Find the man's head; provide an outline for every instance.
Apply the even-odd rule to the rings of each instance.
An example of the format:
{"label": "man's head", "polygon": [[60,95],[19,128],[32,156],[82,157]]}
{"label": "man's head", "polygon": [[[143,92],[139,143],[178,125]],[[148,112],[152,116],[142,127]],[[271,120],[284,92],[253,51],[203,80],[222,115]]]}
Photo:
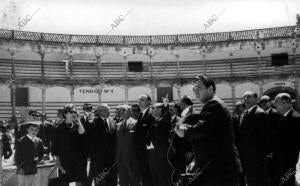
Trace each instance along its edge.
{"label": "man's head", "polygon": [[209,100],[212,99],[215,94],[216,90],[216,88],[215,84],[213,80],[205,76],[197,76],[193,83],[193,90],[196,96],[200,101],[200,102],[204,103]]}
{"label": "man's head", "polygon": [[240,101],[238,101],[235,105],[234,112],[235,114],[240,115],[244,112],[245,108],[245,105]]}
{"label": "man's head", "polygon": [[151,107],[151,112],[153,117],[157,119],[161,117],[163,113],[162,114],[163,105],[164,107],[163,103],[157,103],[152,106],[154,107]]}
{"label": "man's head", "polygon": [[170,103],[169,105],[169,109],[171,116],[178,115],[176,116],[180,116],[181,112],[181,109],[178,103]]}
{"label": "man's head", "polygon": [[262,96],[259,100],[258,105],[266,111],[270,108],[271,108],[271,104],[272,106],[271,101],[271,100],[269,96],[267,95]]}
{"label": "man's head", "polygon": [[128,105],[120,105],[119,108],[120,116],[122,119],[127,120],[131,115],[130,110],[132,108]]}
{"label": "man's head", "polygon": [[63,109],[58,109],[57,112],[57,117],[60,121],[61,120],[64,118],[63,115]]}
{"label": "man's head", "polygon": [[34,110],[29,110],[28,114],[29,114],[31,122],[32,121],[39,121],[40,119],[40,113],[38,111]]}
{"label": "man's head", "polygon": [[141,112],[141,110],[138,104],[133,104],[131,107],[131,114],[134,119],[138,119],[139,116]]}
{"label": "man's head", "polygon": [[151,105],[151,97],[149,95],[145,94],[141,95],[138,97],[138,104],[141,110],[143,110],[147,108]]}
{"label": "man's head", "polygon": [[180,105],[181,110],[183,110],[188,107],[193,105],[193,103],[191,97],[190,97],[186,95],[182,97],[179,102],[179,107]]}
{"label": "man's head", "polygon": [[279,93],[275,98],[275,106],[278,112],[282,115],[284,115],[288,110],[292,108],[292,101],[291,96],[287,93]]}
{"label": "man's head", "polygon": [[257,97],[258,97],[256,93],[251,91],[246,91],[243,95],[244,105],[245,103],[246,109],[248,109],[257,104]]}
{"label": "man's head", "polygon": [[109,111],[110,109],[108,105],[106,104],[100,104],[95,111],[95,115],[98,116],[102,117],[103,118],[108,118],[109,116]]}
{"label": "man's head", "polygon": [[36,137],[39,131],[39,125],[38,125],[34,123],[30,124],[32,123],[26,125],[27,135],[28,133],[28,135]]}
{"label": "man's head", "polygon": [[120,117],[120,113],[121,115],[120,110],[124,105],[118,105],[116,108],[115,112],[115,116],[116,118],[120,118],[121,116]]}
{"label": "man's head", "polygon": [[86,102],[83,106],[83,110],[85,115],[88,115],[88,113],[92,112],[92,105],[87,103]]}
{"label": "man's head", "polygon": [[69,122],[73,121],[74,118],[76,118],[77,112],[76,107],[72,104],[68,104],[64,106],[63,111],[63,117],[67,120],[65,121]]}

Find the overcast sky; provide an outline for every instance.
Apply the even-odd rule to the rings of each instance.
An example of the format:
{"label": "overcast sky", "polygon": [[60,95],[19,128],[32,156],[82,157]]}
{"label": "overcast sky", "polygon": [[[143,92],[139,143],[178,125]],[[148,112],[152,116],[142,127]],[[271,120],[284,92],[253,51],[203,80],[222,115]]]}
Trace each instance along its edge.
{"label": "overcast sky", "polygon": [[[33,14],[32,18],[23,26],[22,30],[30,31],[55,33],[117,35],[150,35],[217,32],[242,30],[281,26],[295,25],[296,21],[296,14],[300,12],[300,0],[233,0],[105,0],[7,0],[0,0],[0,11],[4,11],[11,1],[17,4],[20,18],[25,19],[27,15],[31,16]],[[207,22],[211,17],[216,19],[210,26]],[[122,18],[117,26],[115,19]]]}

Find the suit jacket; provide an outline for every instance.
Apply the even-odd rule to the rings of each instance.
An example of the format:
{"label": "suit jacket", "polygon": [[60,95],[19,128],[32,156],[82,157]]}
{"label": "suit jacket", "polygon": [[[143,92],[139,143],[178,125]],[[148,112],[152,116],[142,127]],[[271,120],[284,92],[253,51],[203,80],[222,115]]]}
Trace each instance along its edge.
{"label": "suit jacket", "polygon": [[236,115],[232,117],[233,125],[234,134],[235,142],[238,148],[240,147],[238,147],[240,139],[239,133],[240,127],[241,122],[242,114],[240,115]]}
{"label": "suit jacket", "polygon": [[269,125],[272,133],[273,135],[275,131],[278,126],[279,122],[281,118],[281,115],[274,109],[272,108],[266,112],[268,119]]}
{"label": "suit jacket", "polygon": [[116,156],[118,162],[123,161],[128,161],[135,160],[134,155],[135,157],[135,153],[133,152],[134,142],[134,132],[135,126],[137,121],[134,119],[130,117],[127,121],[126,119],[126,124],[124,127],[124,121],[119,122],[117,125],[117,131],[116,135],[117,139]]}
{"label": "suit jacket", "polygon": [[45,149],[45,153],[48,154],[52,151],[53,138],[54,128],[52,124],[46,121],[41,125],[40,125],[38,134],[37,135],[43,142],[44,147]]}
{"label": "suit jacket", "polygon": [[271,130],[269,126],[267,115],[263,109],[256,105],[248,114],[244,113],[241,124],[239,132],[240,140],[239,144],[239,148],[244,169],[247,169],[251,167],[262,167],[264,164],[265,158],[267,154],[270,150],[270,142]]}
{"label": "suit jacket", "polygon": [[85,147],[84,152],[85,150],[85,155],[86,157],[90,157],[91,151],[90,153],[89,144],[91,143],[90,140],[92,138],[90,138],[92,127],[93,120],[92,122],[91,122],[86,119],[83,116],[82,118],[81,116],[80,121],[82,124],[85,130],[85,132],[83,136],[81,137],[83,138],[82,143],[81,145]]}
{"label": "suit jacket", "polygon": [[91,167],[95,174],[97,174],[101,172],[105,168],[109,169],[108,168],[112,166],[115,162],[116,136],[116,123],[111,119],[113,118],[109,118],[110,122],[109,123],[110,126],[109,129],[105,122],[101,117],[99,117],[94,119],[94,121],[92,125],[91,132],[90,146],[89,146],[91,154]]}
{"label": "suit jacket", "polygon": [[135,147],[140,150],[146,150],[146,145],[150,145],[148,136],[147,138],[147,134],[148,132],[150,127],[154,121],[154,119],[150,112],[149,113],[149,108],[148,108],[145,113],[143,117],[141,113],[137,121],[135,132]]}
{"label": "suit jacket", "polygon": [[[184,123],[193,124],[185,132],[185,138],[192,141],[194,153],[195,153],[195,166],[194,170],[199,170],[204,169],[202,176],[209,180],[213,180],[217,179],[221,182],[223,180],[227,180],[241,171],[241,167],[236,146],[234,145],[234,141],[232,125],[232,120],[229,112],[225,105],[215,97],[214,98],[206,102],[203,107],[202,110],[198,116],[193,114],[187,117]],[[196,124],[192,123],[196,121]]]}
{"label": "suit jacket", "polygon": [[165,157],[167,153],[167,150],[170,144],[169,140],[169,136],[171,129],[172,125],[171,124],[171,116],[169,111],[166,111],[164,115],[160,118],[158,120],[154,120],[152,124],[149,129],[149,134],[148,132],[149,139],[152,143],[154,147],[154,151],[158,156],[159,157]]}
{"label": "suit jacket", "polygon": [[274,162],[276,165],[276,170],[279,180],[287,171],[288,173],[290,168],[291,169],[295,172],[295,167],[297,163],[299,155],[300,149],[299,137],[300,125],[300,115],[297,111],[291,110],[288,114],[287,116],[281,118],[278,128],[275,131],[274,150],[273,148],[274,158]]}
{"label": "suit jacket", "polygon": [[[36,142],[34,142],[25,135],[18,140],[15,155],[15,160],[17,168],[17,174],[28,175],[36,174],[37,172],[37,165],[38,161],[42,158],[43,154],[43,144],[42,140],[37,137],[35,141]],[[35,160],[36,156],[39,160]]]}
{"label": "suit jacket", "polygon": [[2,136],[3,152],[4,159],[9,159],[12,154],[13,154],[10,143],[10,138],[8,134],[3,133]]}
{"label": "suit jacket", "polygon": [[[174,153],[175,153],[173,158],[175,167],[179,172],[180,173],[184,173],[187,165],[191,162],[191,161],[186,158],[186,154],[189,152],[192,152],[192,147],[191,142],[183,138],[181,138],[175,134],[174,136],[174,132],[171,132],[171,137],[173,136],[173,140],[171,139],[172,145],[174,148]],[[174,129],[177,122],[179,121],[180,117],[176,116],[174,117],[172,117],[171,121],[172,129]]]}

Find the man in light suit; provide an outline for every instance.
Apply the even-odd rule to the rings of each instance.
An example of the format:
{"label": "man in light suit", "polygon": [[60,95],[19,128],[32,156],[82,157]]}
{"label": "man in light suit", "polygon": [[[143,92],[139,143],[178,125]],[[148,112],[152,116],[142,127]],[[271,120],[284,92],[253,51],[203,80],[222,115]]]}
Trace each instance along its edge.
{"label": "man in light suit", "polygon": [[118,170],[119,176],[120,186],[140,186],[139,180],[138,177],[138,173],[136,155],[133,150],[134,146],[134,134],[135,126],[137,121],[131,117],[130,108],[130,106],[126,105],[120,105],[119,108],[121,121],[117,124],[117,139],[116,158],[118,162]]}

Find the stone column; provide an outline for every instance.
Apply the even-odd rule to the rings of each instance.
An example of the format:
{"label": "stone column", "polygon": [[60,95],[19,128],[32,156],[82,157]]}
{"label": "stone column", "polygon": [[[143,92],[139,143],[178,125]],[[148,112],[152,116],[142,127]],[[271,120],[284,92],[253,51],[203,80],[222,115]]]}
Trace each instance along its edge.
{"label": "stone column", "polygon": [[129,98],[128,91],[128,85],[125,84],[124,86],[125,92],[125,104],[128,104],[128,96]]}
{"label": "stone column", "polygon": [[13,122],[14,124],[17,120],[16,115],[16,85],[15,81],[16,79],[15,68],[15,64],[14,60],[15,50],[13,49],[12,48],[10,52],[11,56],[11,66],[12,70],[11,75],[11,101],[12,111],[12,115],[11,119]]}
{"label": "stone column", "polygon": [[74,89],[75,89],[74,85],[72,85],[71,90],[71,103],[74,104]]}
{"label": "stone column", "polygon": [[230,83],[231,87],[231,89],[232,93],[231,91],[232,97],[232,103],[233,109],[235,105],[237,101],[236,102],[235,88],[235,84],[234,83]]}
{"label": "stone column", "polygon": [[46,98],[45,100],[46,96],[46,87],[44,83],[42,86],[42,111],[45,115],[46,111]]}
{"label": "stone column", "polygon": [[181,85],[179,84],[175,87],[177,88],[178,100],[180,100],[181,96]]}

